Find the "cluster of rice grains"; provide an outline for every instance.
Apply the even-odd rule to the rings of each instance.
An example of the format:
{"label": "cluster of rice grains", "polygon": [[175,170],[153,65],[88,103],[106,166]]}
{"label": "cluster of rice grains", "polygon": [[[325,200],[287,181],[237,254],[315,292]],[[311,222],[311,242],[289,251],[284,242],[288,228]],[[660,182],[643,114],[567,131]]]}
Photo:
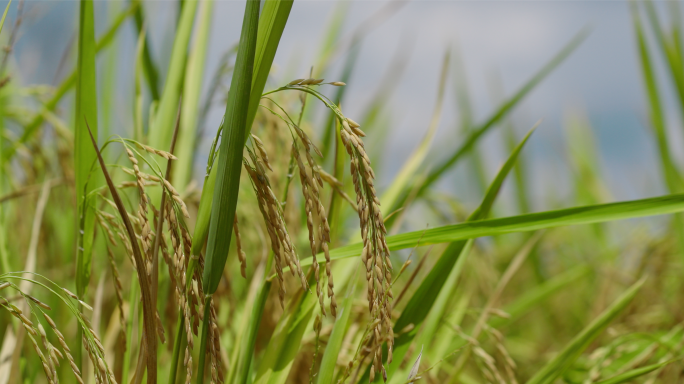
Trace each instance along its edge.
{"label": "cluster of rice grains", "polygon": [[[271,93],[284,90],[297,90],[314,96],[324,103],[336,116],[342,127],[340,132],[343,145],[350,157],[350,168],[356,195],[356,209],[359,215],[363,249],[361,257],[366,269],[366,278],[368,283],[367,298],[372,321],[369,325],[367,343],[364,349],[372,355],[371,382],[378,371],[386,381],[387,377],[382,361],[382,344],[386,342],[388,349],[387,361],[392,362],[392,348],[394,338],[391,321],[391,285],[392,269],[389,250],[385,239],[386,231],[378,197],[374,185],[375,175],[361,138],[365,136],[358,123],[344,116],[339,108],[327,98],[315,90],[311,86],[323,84],[323,79],[297,79]],[[319,188],[323,187],[324,180],[335,189],[339,189],[339,181],[324,172],[314,161],[312,151],[318,155],[323,156],[303,130],[288,117],[279,116],[288,126],[292,132],[292,158],[298,169],[305,206],[306,219],[317,291],[322,314],[326,314],[317,254],[322,251],[324,255],[327,281],[327,294],[330,299],[330,312],[335,317],[337,306],[333,290],[334,286],[329,252],[330,230],[325,209],[320,199]],[[303,286],[307,286],[282,219],[281,206],[270,188],[264,166],[270,168],[262,142],[252,135],[255,150],[248,150],[252,163],[245,159],[245,166],[250,176],[259,200],[261,210],[267,225],[275,256],[276,270],[280,284],[280,299],[282,304],[284,294],[282,265],[287,263],[292,273],[300,276]],[[342,86],[343,82],[333,82],[327,84]],[[318,222],[316,237],[315,222]]]}
{"label": "cluster of rice grains", "polygon": [[[21,321],[26,333],[42,363],[47,382],[51,384],[59,384],[59,378],[57,372],[61,360],[67,360],[78,383],[84,383],[81,371],[78,367],[64,336],[51,317],[43,311],[52,309],[49,306],[36,298],[23,292],[19,286],[7,281],[0,283],[0,290],[10,287],[17,291],[19,295],[25,301],[20,305],[23,310],[0,295],[0,305],[11,314]],[[84,307],[92,309],[75,295],[63,287],[61,291],[57,289],[51,291],[59,297],[71,310],[83,332],[83,342],[84,348],[94,367],[95,383],[109,384],[116,383],[115,377],[104,359],[104,348],[90,321],[80,313],[74,303],[69,301],[73,298]],[[45,329],[37,315],[40,313],[57,338],[62,350],[50,343]],[[7,277],[24,280],[20,274],[9,273]],[[33,315],[36,320],[36,324],[30,319]],[[43,284],[28,279],[35,284]],[[56,285],[50,281],[47,281],[51,285]]]}
{"label": "cluster of rice grains", "polygon": [[[155,239],[159,234],[159,249],[168,268],[171,283],[174,290],[179,310],[182,315],[187,341],[184,356],[184,365],[186,369],[186,383],[190,383],[193,375],[193,364],[192,353],[194,345],[194,338],[198,333],[199,323],[203,320],[204,308],[203,293],[201,283],[202,260],[201,256],[191,256],[192,238],[184,219],[189,218],[187,207],[180,195],[171,183],[163,177],[160,171],[154,171],[155,166],[127,143],[133,143],[138,149],[168,160],[176,159],[173,155],[130,140],[123,140],[128,159],[132,163],[133,169],[122,167],[123,172],[135,177],[135,182],[123,182],[117,187],[121,188],[136,187],[140,198],[136,214],[128,216],[135,228],[137,240],[141,246],[145,260],[144,270],[146,278],[151,279],[153,263]],[[111,244],[115,246],[117,242],[114,234],[118,235],[135,270],[140,271],[134,260],[131,245],[121,220],[104,211],[97,211],[98,222],[106,234]],[[212,319],[210,333],[212,342],[208,344],[211,362],[212,383],[223,382],[223,374],[220,362],[219,335],[216,319],[216,311],[212,300],[210,311]],[[165,206],[158,210],[152,203],[145,190],[148,185],[159,185],[166,196]],[[120,306],[123,301],[122,286],[119,280],[116,265],[110,251],[110,262],[115,280],[116,293]],[[157,312],[157,333],[163,344],[165,340],[163,326]],[[143,172],[139,167],[139,158],[146,162],[156,175]],[[191,276],[187,276],[189,262],[194,257],[196,265]],[[148,217],[148,207],[153,213],[155,229],[151,229]],[[113,201],[101,196],[110,206],[114,206]],[[123,312],[120,309],[120,319],[124,325]],[[167,233],[164,232],[164,221],[168,224]],[[161,214],[164,219],[157,228]],[[167,240],[166,235],[170,240],[170,248]]]}
{"label": "cluster of rice grains", "polygon": [[391,304],[392,294],[391,289],[392,267],[390,259],[390,252],[385,239],[386,231],[379,201],[374,186],[374,173],[372,169],[361,138],[365,135],[357,123],[350,119],[341,117],[341,138],[347,152],[351,158],[350,168],[357,199],[357,204],[363,242],[362,259],[366,267],[367,293],[369,308],[373,322],[371,328],[372,333],[370,351],[373,361],[370,373],[370,380],[373,381],[376,372],[380,372],[385,382],[387,378],[382,361],[382,344],[386,341],[388,352],[387,362],[391,363],[394,337],[391,321]]}
{"label": "cluster of rice grains", "polygon": [[[334,283],[331,271],[331,262],[329,254],[330,231],[326,211],[320,198],[320,190],[323,186],[323,180],[320,174],[319,167],[313,159],[312,151],[322,157],[320,151],[300,128],[293,124],[291,126],[296,134],[292,136],[291,158],[298,169],[302,193],[305,205],[306,221],[311,253],[314,261],[312,265],[316,284],[316,291],[322,315],[326,314],[320,269],[315,255],[321,250],[324,252],[327,283],[327,296],[330,301],[330,312],[334,318],[337,313],[337,305],[334,293]],[[262,142],[256,135],[251,134],[253,149],[247,148],[250,160],[244,159],[244,165],[250,177],[269,236],[274,256],[275,266],[279,284],[279,300],[283,308],[285,293],[283,267],[289,267],[291,274],[298,277],[304,290],[308,288],[307,280],[299,262],[299,257],[287,231],[281,205],[273,191],[265,168],[272,169]],[[299,151],[304,153],[306,160],[306,166]],[[318,224],[316,232],[315,220]]]}

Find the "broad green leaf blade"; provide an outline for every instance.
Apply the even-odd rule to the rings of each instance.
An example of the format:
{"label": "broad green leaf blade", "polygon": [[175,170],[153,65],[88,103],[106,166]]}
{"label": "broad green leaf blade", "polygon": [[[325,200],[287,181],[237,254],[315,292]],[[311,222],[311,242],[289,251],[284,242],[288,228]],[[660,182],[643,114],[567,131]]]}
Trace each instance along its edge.
{"label": "broad green leaf blade", "polygon": [[173,168],[173,180],[181,194],[191,178],[193,165],[199,106],[210,30],[213,13],[213,0],[201,1],[198,24],[198,28],[189,57],[184,80],[181,119],[176,155],[178,159]]}
{"label": "broad green leaf blade", "polygon": [[164,88],[153,123],[149,131],[149,142],[152,147],[166,150],[170,145],[174,129],[174,123],[176,118],[187,55],[187,50],[193,28],[198,1],[188,1],[184,5],[177,31],[174,41],[166,80],[164,86]]}
{"label": "broad green leaf blade", "polygon": [[[255,118],[258,105],[275,56],[278,45],[288,19],[293,2],[292,0],[266,0],[259,18],[251,84],[251,91],[247,113],[245,140],[248,136],[252,124]],[[254,347],[256,340],[256,333],[258,329],[269,289],[271,284],[266,282],[259,289],[258,297],[252,309],[253,318],[243,342],[240,347],[237,370],[235,380],[239,383],[247,383],[251,369]],[[207,237],[210,222],[213,218],[214,188],[217,178],[215,169],[205,179],[205,187],[203,188],[199,211],[194,234],[193,254],[199,254]]]}
{"label": "broad green leaf blade", "polygon": [[247,120],[249,131],[254,120],[269,73],[283,32],[285,27],[293,4],[293,0],[265,0],[259,22],[256,53],[254,60],[254,73],[252,81],[252,92],[250,99]]}
{"label": "broad green leaf blade", "polygon": [[[252,114],[248,116],[247,125],[249,130],[256,115],[256,111],[272,64],[275,53],[292,5],[293,0],[266,0],[264,5],[260,20],[254,66],[252,92],[250,96],[250,110]],[[213,197],[213,192],[216,179],[216,172],[211,172],[205,179],[205,183],[202,193],[199,211],[193,238],[193,254],[197,255],[201,250],[207,237]]]}
{"label": "broad green leaf blade", "polygon": [[[493,127],[515,107],[519,104],[520,101],[573,52],[588,35],[588,30],[584,29],[579,33],[548,63],[542,68],[510,98],[503,103],[483,124],[471,130],[469,135],[461,146],[447,159],[433,169],[421,183],[417,191],[417,197],[423,193],[433,184],[448,170],[452,168],[463,155],[467,153],[478,140]],[[405,190],[395,204],[389,211],[390,212],[400,207],[406,199],[409,192]]]}
{"label": "broad green leaf blade", "polygon": [[91,169],[96,160],[96,153],[91,141],[88,131],[87,123],[96,139],[98,130],[96,67],[95,57],[96,51],[94,30],[95,32],[93,4],[93,0],[80,0],[77,71],[77,81],[75,107],[75,156],[74,161],[76,185],[78,208],[78,226],[77,268],[76,279],[77,293],[80,297],[85,293],[90,279],[95,210],[93,197],[89,194],[98,186],[95,174],[91,177]]}
{"label": "broad green leaf blade", "polygon": [[[525,232],[564,226],[581,225],[676,213],[684,211],[684,193],[651,198],[622,202],[578,207],[495,219],[481,220],[388,236],[386,241],[391,251],[415,247],[417,245],[424,245],[453,242],[472,238],[493,236],[511,233]],[[336,260],[359,256],[363,247],[360,243],[334,249],[330,251],[331,259]],[[302,266],[311,265],[312,257],[301,261]]]}
{"label": "broad green leaf blade", "polygon": [[[238,195],[244,147],[247,135],[247,117],[251,90],[258,29],[260,0],[247,0],[246,2],[239,47],[225,111],[223,137],[221,141],[216,173],[217,177],[213,195],[207,242],[207,250],[203,274],[202,285],[206,296],[205,303],[205,314],[202,330],[199,361],[197,383],[203,383],[207,331],[210,319],[208,312],[211,296],[216,290],[220,281],[229,251]],[[191,5],[187,4],[184,7],[184,14]]]}
{"label": "broad green leaf blade", "polygon": [[564,373],[575,361],[592,341],[623,311],[636,295],[643,284],[645,280],[643,278],[633,285],[624,293],[608,308],[604,311],[572,340],[563,350],[532,377],[526,384],[549,384]]}
{"label": "broad green leaf blade", "polygon": [[611,378],[597,382],[596,384],[619,384],[629,382],[639,377],[647,374],[656,370],[664,367],[676,361],[677,360],[664,361],[666,362],[657,363],[643,367],[635,369],[629,371]]}
{"label": "broad green leaf blade", "polygon": [[11,4],[11,0],[10,0],[7,5],[2,17],[2,19],[0,19],[0,32],[2,31],[7,14]]}

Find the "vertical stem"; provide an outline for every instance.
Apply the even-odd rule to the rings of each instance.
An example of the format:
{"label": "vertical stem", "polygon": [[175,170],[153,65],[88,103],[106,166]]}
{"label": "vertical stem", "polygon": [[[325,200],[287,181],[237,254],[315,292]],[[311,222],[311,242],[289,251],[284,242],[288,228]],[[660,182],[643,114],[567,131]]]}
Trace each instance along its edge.
{"label": "vertical stem", "polygon": [[184,338],[184,318],[182,312],[179,312],[178,325],[178,329],[176,334],[176,338],[174,344],[173,354],[171,363],[171,367],[168,384],[175,384],[177,376],[180,353]]}
{"label": "vertical stem", "polygon": [[202,327],[201,336],[200,351],[198,367],[197,378],[197,384],[203,384],[204,380],[206,352],[206,344],[208,333],[208,328],[210,325],[208,320],[210,317],[211,296],[207,295],[205,298],[204,309],[204,319]]}

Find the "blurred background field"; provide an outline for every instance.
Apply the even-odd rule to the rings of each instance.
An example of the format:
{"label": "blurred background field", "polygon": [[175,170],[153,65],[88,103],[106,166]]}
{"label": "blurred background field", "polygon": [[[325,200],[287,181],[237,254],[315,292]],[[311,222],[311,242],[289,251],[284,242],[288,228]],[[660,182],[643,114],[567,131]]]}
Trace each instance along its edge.
{"label": "blurred background field", "polygon": [[[226,265],[216,270],[220,280],[211,308],[220,350],[211,357],[229,384],[331,383],[381,381],[380,365],[389,372],[388,382],[557,384],[678,383],[683,381],[682,348],[684,344],[684,223],[682,217],[684,146],[684,8],[679,2],[573,1],[294,1],[263,91],[279,90],[263,100],[251,132],[262,139],[274,170],[267,173],[276,196],[283,196],[282,217],[307,272],[310,265],[306,201],[290,151],[290,139],[308,147],[284,117],[271,114],[277,100],[323,153],[318,165],[344,183],[321,182],[321,198],[332,227],[330,245],[337,303],[345,316],[321,316],[315,294],[301,289],[295,278],[274,279],[267,227],[253,192],[254,180],[243,169],[236,212],[241,234],[241,249],[231,244]],[[29,137],[24,136],[41,106],[77,67],[79,57],[80,6],[93,4],[95,38],[100,38],[134,1],[12,1],[0,38],[3,46],[14,32],[16,39],[0,76],[11,76],[0,88],[2,129],[0,182],[1,280],[17,278],[33,256],[33,269],[65,288],[77,293],[96,310],[85,313],[103,340],[103,359],[118,382],[141,382],[145,354],[140,352],[144,320],[131,250],[120,246],[109,254],[105,225],[96,231],[90,276],[77,267],[84,224],[77,220],[79,150],[74,110],[80,99],[71,89]],[[188,124],[197,146],[182,141],[178,164],[189,172],[184,180],[171,179],[178,193],[156,186],[163,173],[140,160],[147,177],[150,206],[158,208],[160,195],[187,204],[187,217],[175,206],[184,238],[181,265],[188,269],[190,253],[198,258],[199,278],[188,272],[189,288],[177,284],[172,269],[159,260],[159,296],[156,306],[168,342],[157,350],[160,383],[183,378],[184,323],[175,300],[182,289],[195,312],[203,265],[212,240],[207,242],[208,213],[203,216],[207,166],[226,107],[243,20],[245,1],[202,1],[191,22],[188,53],[206,41],[206,63],[193,71],[191,54],[171,55],[182,33],[180,11],[192,1],[141,1],[142,24],[127,16],[107,47],[96,55],[96,82],[89,95],[96,100],[100,147],[111,134],[126,137],[140,159],[156,156],[141,144],[170,144],[178,97],[164,83],[169,78],[183,79],[182,101],[198,108]],[[309,95],[304,109],[297,90],[307,89],[301,82],[285,87],[292,79],[311,77],[346,82],[345,87],[311,86],[340,105],[344,115],[360,122],[374,171],[394,267],[392,333],[372,333],[377,314],[369,313],[363,271],[358,272],[359,218],[350,206],[358,204],[342,142],[331,133],[342,130],[328,107]],[[14,353],[10,333],[24,332],[12,306],[0,318],[4,352],[0,352],[0,383],[43,382],[41,362],[27,342]],[[140,208],[133,175],[130,157],[117,141],[102,152],[131,216]],[[81,348],[78,337],[85,328],[52,297],[35,294],[51,306],[74,350]],[[152,92],[142,69],[141,27],[159,77],[157,90]],[[189,354],[192,381],[215,380],[207,359],[206,375],[197,375],[201,332]],[[380,364],[366,358],[371,347],[387,359],[387,341],[396,339],[397,360]],[[121,222],[98,175],[100,209]],[[152,209],[133,221],[141,246],[145,242],[144,218],[158,220]],[[82,365],[85,381],[105,381],[90,364]],[[484,222],[476,236],[469,232],[468,220],[503,219]],[[55,370],[63,382],[73,382],[68,363]],[[264,158],[244,152],[247,169]],[[170,245],[176,235],[173,229],[161,236]],[[15,29],[17,6],[23,6],[21,24]],[[155,109],[168,94],[170,108]],[[253,152],[261,148],[253,138],[247,144]],[[323,260],[321,243],[312,250]],[[194,327],[203,320],[193,311]],[[164,170],[166,156],[155,158]],[[539,81],[519,93],[537,75]],[[168,69],[179,63],[179,76]],[[169,126],[154,126],[163,117]],[[340,199],[345,191],[353,204]]]}

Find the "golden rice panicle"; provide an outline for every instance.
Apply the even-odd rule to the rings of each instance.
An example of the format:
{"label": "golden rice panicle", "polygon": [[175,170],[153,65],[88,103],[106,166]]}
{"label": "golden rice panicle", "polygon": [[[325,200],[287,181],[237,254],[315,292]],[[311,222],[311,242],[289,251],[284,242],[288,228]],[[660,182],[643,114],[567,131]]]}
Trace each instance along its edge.
{"label": "golden rice panicle", "polygon": [[298,166],[300,170],[300,179],[305,200],[305,204],[307,216],[307,227],[309,231],[310,244],[313,256],[313,261],[312,265],[316,274],[317,292],[321,308],[321,313],[325,315],[324,305],[320,287],[319,268],[316,258],[316,254],[319,249],[315,247],[313,225],[313,219],[311,214],[312,208],[311,206],[315,206],[317,215],[319,219],[319,226],[318,236],[320,247],[323,251],[325,256],[326,277],[328,282],[327,295],[330,299],[330,310],[333,317],[336,317],[337,304],[334,294],[334,283],[331,271],[331,261],[329,253],[330,229],[325,209],[320,199],[319,187],[323,187],[323,178],[320,172],[320,168],[315,162],[311,154],[311,149],[321,156],[320,152],[306,134],[299,128],[295,126],[295,130],[304,147],[308,165],[311,176],[309,176],[297,150],[296,146],[293,146],[293,152]]}
{"label": "golden rice panicle", "polygon": [[233,228],[235,236],[237,252],[240,263],[241,269],[241,274],[243,278],[246,278],[246,256],[243,250],[242,245],[241,238],[238,226],[238,221],[237,214],[235,214],[234,219]]}
{"label": "golden rice panicle", "polygon": [[[128,158],[133,165],[134,174],[137,182],[140,199],[137,215],[137,219],[140,221],[141,229],[140,235],[142,248],[145,255],[148,260],[150,259],[150,255],[152,243],[152,235],[151,230],[147,216],[148,211],[147,209],[148,199],[145,190],[145,180],[138,166],[138,161],[134,153],[127,147],[125,147]],[[149,275],[152,272],[149,269],[145,272]]]}
{"label": "golden rice panicle", "polygon": [[[380,207],[380,202],[374,187],[374,173],[371,167],[371,162],[365,150],[364,145],[358,133],[358,125],[352,119],[340,119],[342,126],[341,137],[346,150],[351,157],[350,168],[355,191],[357,198],[357,209],[360,221],[361,234],[363,242],[362,259],[366,267],[366,278],[368,285],[367,296],[370,313],[375,325],[373,331],[375,335],[376,342],[375,353],[375,370],[385,375],[381,357],[381,346],[383,341],[387,341],[388,351],[388,361],[391,362],[392,356],[393,338],[391,322],[391,286],[392,268],[389,251],[385,238],[386,230]],[[352,123],[356,130],[351,127]]]}
{"label": "golden rice panicle", "polygon": [[316,292],[320,304],[321,312],[325,317],[326,311],[325,313],[324,297],[321,293],[320,274],[320,270],[316,256],[317,250],[315,243],[315,237],[313,217],[313,198],[312,187],[299,153],[298,149],[295,142],[293,142],[292,152],[296,161],[299,171],[303,197],[305,202],[305,211],[310,247],[313,259],[312,266],[316,283]]}
{"label": "golden rice panicle", "polygon": [[269,214],[269,206],[266,199],[262,184],[263,177],[257,174],[256,170],[250,166],[246,159],[243,163],[245,169],[250,177],[257,199],[260,211],[264,220],[271,243],[271,248],[274,254],[275,267],[279,285],[279,300],[282,307],[284,308],[284,296],[285,292],[283,279],[281,244],[276,228],[276,224]]}
{"label": "golden rice panicle", "polygon": [[271,247],[274,253],[274,258],[276,271],[279,283],[279,298],[282,306],[284,307],[284,299],[285,291],[284,284],[283,267],[286,263],[292,274],[298,276],[303,289],[308,289],[307,281],[302,269],[294,246],[289,236],[285,223],[282,212],[281,204],[271,189],[269,179],[265,172],[264,167],[259,159],[251,149],[247,148],[252,164],[246,159],[244,161],[244,166],[251,180],[259,204],[259,208],[264,220],[271,243]]}

